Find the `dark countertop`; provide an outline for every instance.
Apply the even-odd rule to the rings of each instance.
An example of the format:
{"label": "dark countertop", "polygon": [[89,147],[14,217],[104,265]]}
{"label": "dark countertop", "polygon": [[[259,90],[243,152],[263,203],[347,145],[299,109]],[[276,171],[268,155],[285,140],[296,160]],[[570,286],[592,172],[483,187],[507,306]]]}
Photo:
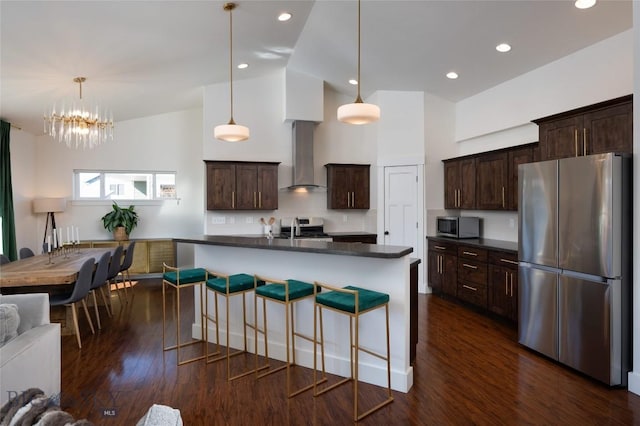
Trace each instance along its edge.
{"label": "dark countertop", "polygon": [[356,231],[354,232],[326,232],[327,235],[332,236],[376,236],[377,238],[377,234],[369,232],[360,231]]}
{"label": "dark countertop", "polygon": [[473,239],[458,239],[445,237],[427,236],[428,240],[448,242],[464,245],[475,246],[488,249],[505,251],[518,253],[518,243],[510,241],[497,240],[481,238]]}
{"label": "dark countertop", "polygon": [[400,258],[409,254],[414,250],[410,247],[354,243],[341,243],[324,241],[279,239],[268,239],[264,236],[253,235],[231,236],[204,235],[199,237],[189,238],[173,238],[174,242],[225,246],[232,247],[276,250],[326,254],[392,259]]}

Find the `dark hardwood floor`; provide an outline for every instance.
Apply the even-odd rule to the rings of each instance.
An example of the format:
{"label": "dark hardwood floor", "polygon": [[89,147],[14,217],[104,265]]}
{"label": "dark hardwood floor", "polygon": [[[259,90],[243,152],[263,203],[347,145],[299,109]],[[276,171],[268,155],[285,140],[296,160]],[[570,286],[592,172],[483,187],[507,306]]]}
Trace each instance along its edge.
{"label": "dark hardwood floor", "polygon": [[[352,423],[352,389],[349,384],[314,399],[310,391],[288,400],[285,395],[285,372],[277,373],[256,381],[252,375],[227,384],[223,362],[206,365],[201,361],[176,367],[175,351],[163,352],[161,322],[162,309],[161,280],[142,280],[136,285],[133,301],[122,308],[114,294],[115,317],[108,319],[102,310],[103,329],[92,337],[84,319],[80,316],[83,346],[80,351],[73,336],[62,337],[62,407],[78,418],[86,418],[98,425],[134,425],[154,402],[179,408],[185,425],[339,425]],[[498,424],[571,425],[623,425],[640,424],[640,397],[623,389],[612,389],[529,351],[518,344],[514,328],[435,296],[419,295],[420,337],[414,369],[414,385],[408,394],[394,392],[394,402],[363,420],[360,424],[379,425],[494,425]],[[378,387],[361,385],[361,394],[367,405],[384,396]],[[299,380],[310,379],[309,370],[299,368]],[[242,368],[243,361],[240,356],[234,363],[236,368]]]}

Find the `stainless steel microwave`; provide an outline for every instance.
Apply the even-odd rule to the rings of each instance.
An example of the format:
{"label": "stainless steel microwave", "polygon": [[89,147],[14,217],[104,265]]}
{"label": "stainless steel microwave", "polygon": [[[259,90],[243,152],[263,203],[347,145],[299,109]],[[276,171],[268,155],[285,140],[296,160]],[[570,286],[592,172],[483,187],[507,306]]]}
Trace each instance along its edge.
{"label": "stainless steel microwave", "polygon": [[437,218],[436,231],[438,236],[441,236],[455,238],[479,238],[480,230],[480,217],[445,216],[441,216]]}

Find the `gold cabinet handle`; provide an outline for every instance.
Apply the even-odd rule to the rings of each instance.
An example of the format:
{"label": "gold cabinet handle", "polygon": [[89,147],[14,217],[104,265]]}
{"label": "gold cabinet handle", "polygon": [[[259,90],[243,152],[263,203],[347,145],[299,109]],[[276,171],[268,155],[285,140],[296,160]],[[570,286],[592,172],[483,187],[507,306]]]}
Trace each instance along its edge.
{"label": "gold cabinet handle", "polygon": [[508,277],[509,274],[506,270],[505,272],[505,295],[509,296],[508,287],[509,282]]}
{"label": "gold cabinet handle", "polygon": [[579,130],[575,129],[574,134],[575,153],[576,158],[578,155],[578,131]]}
{"label": "gold cabinet handle", "polygon": [[478,256],[478,254],[473,252],[465,251],[463,251],[463,254],[473,256]]}
{"label": "gold cabinet handle", "polygon": [[477,291],[477,288],[476,288],[463,284],[463,288],[465,288],[473,291]]}
{"label": "gold cabinet handle", "polygon": [[350,192],[347,192],[347,206],[348,208],[351,207],[350,198]]}
{"label": "gold cabinet handle", "polygon": [[505,202],[505,188],[503,185],[502,190],[502,207],[504,208],[506,207]]}
{"label": "gold cabinet handle", "polygon": [[511,273],[510,276],[510,294],[512,298],[513,296],[513,273]]}
{"label": "gold cabinet handle", "polygon": [[506,263],[517,265],[520,264],[516,261],[514,261],[507,259],[501,258],[500,261]]}
{"label": "gold cabinet handle", "polygon": [[458,189],[458,198],[457,207],[461,207],[461,191],[462,190]]}
{"label": "gold cabinet handle", "polygon": [[478,269],[478,267],[476,266],[464,263],[463,262],[463,267],[469,268],[472,269]]}
{"label": "gold cabinet handle", "polygon": [[587,129],[585,128],[583,128],[583,155],[587,155],[586,141]]}
{"label": "gold cabinet handle", "polygon": [[262,207],[261,194],[261,190],[259,193],[258,191],[259,203],[260,204],[258,204],[261,209]]}
{"label": "gold cabinet handle", "polygon": [[235,191],[232,191],[232,208],[235,208]]}
{"label": "gold cabinet handle", "polygon": [[355,192],[352,192],[352,197],[351,195],[352,201],[352,207],[355,208]]}
{"label": "gold cabinet handle", "polygon": [[254,194],[254,208],[258,207],[257,206],[257,195],[255,191],[254,190],[253,196]]}
{"label": "gold cabinet handle", "polygon": [[439,273],[440,272],[442,275],[443,271],[443,258],[442,256],[438,256]]}
{"label": "gold cabinet handle", "polygon": [[436,246],[438,245],[434,246],[435,249],[442,250],[446,250],[446,247],[440,246]]}

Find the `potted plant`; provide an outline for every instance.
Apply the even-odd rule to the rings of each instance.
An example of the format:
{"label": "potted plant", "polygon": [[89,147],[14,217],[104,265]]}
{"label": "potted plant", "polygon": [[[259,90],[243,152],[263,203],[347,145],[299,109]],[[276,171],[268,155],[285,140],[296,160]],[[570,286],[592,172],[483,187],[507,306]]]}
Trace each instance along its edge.
{"label": "potted plant", "polygon": [[114,239],[117,241],[128,240],[130,232],[137,226],[138,220],[138,214],[134,210],[134,205],[132,205],[127,208],[121,208],[115,201],[112,206],[112,210],[106,214],[101,219],[105,229],[113,233]]}

